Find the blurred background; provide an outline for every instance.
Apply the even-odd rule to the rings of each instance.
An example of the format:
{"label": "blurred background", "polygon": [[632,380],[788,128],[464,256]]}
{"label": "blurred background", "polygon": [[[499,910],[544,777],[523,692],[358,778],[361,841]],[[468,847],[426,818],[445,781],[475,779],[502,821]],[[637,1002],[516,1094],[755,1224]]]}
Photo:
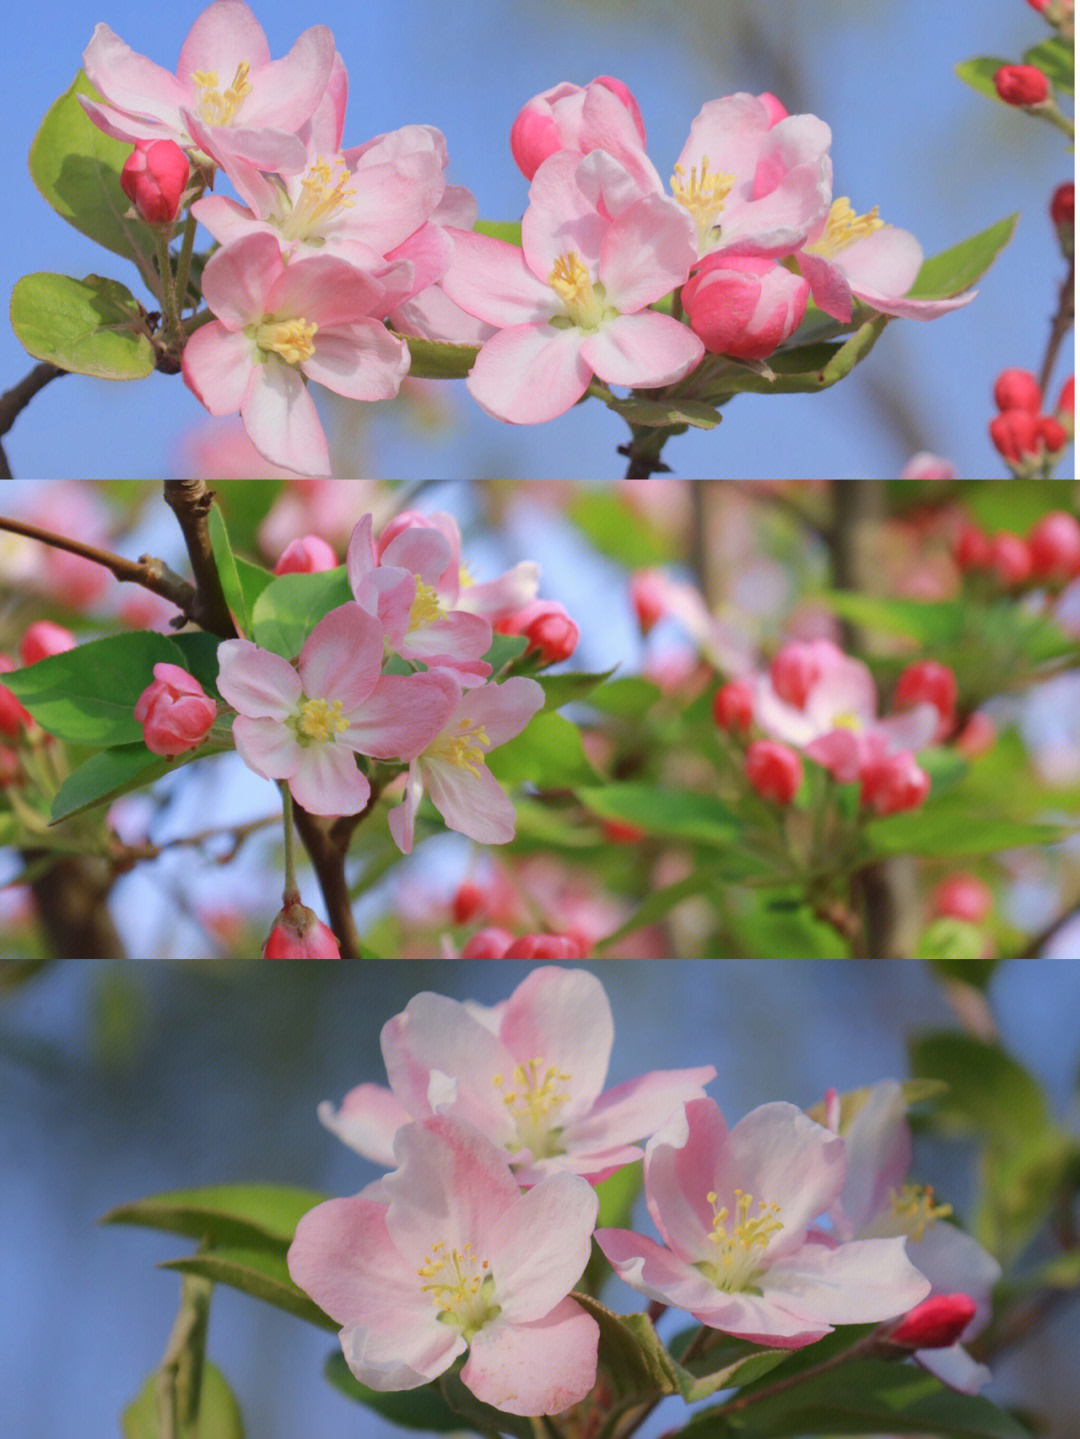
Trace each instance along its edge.
{"label": "blurred background", "polygon": [[[14,969],[0,972],[0,1151],[5,1156],[0,1215],[4,1239],[5,1340],[0,1353],[0,1432],[24,1439],[101,1439],[118,1433],[118,1415],[162,1357],[179,1298],[179,1278],[153,1266],[192,1251],[188,1240],[140,1229],[97,1226],[106,1209],[156,1192],[237,1180],[288,1183],[333,1195],[354,1193],[377,1174],[318,1124],[314,1107],[363,1081],[386,1082],[377,1044],[380,1027],[422,989],[490,1004],[508,996],[530,967],[456,962],[347,966],[66,962],[16,983]],[[907,1074],[906,1039],[929,1030],[958,1028],[957,1004],[968,1023],[993,1016],[1003,1045],[1045,1086],[1054,1114],[1075,1136],[1080,1128],[1080,963],[1003,963],[989,978],[988,1007],[923,964],[705,962],[589,965],[608,991],[616,1027],[608,1085],[654,1069],[713,1063],[719,1073],[708,1089],[731,1123],[758,1104],[781,1098],[808,1108],[831,1086],[844,1090]],[[212,1301],[208,1353],[235,1388],[252,1439],[385,1439],[394,1430],[332,1389],[320,1375],[334,1336],[220,1286]],[[1053,1319],[996,1361],[989,1396],[1041,1416],[1043,1439],[1074,1439],[1080,1424],[1074,1376],[1080,1363],[1075,1295],[1058,1306]],[[976,1184],[973,1151],[962,1144],[917,1139],[913,1175],[968,1217]],[[650,1420],[649,1439],[675,1423],[681,1406],[669,1402]],[[614,1281],[606,1296],[617,1309],[636,1310],[638,1297]]]}
{"label": "blurred background", "polygon": [[[286,52],[304,25],[331,26],[351,80],[344,142],[352,145],[407,123],[433,124],[447,135],[450,181],[474,190],[482,218],[517,219],[526,205],[527,187],[509,154],[509,127],[524,101],[564,80],[584,84],[600,73],[622,78],[640,101],[652,160],[666,179],[702,103],[727,93],[774,91],[793,113],[812,111],[832,126],[835,193],[915,234],[929,256],[1019,210],[1016,237],[985,278],[973,305],[932,323],[897,322],[850,379],[820,396],[737,397],[718,432],[687,434],[668,443],[665,460],[687,477],[894,477],[917,451],[951,459],[963,479],[1005,474],[987,436],[993,380],[1004,366],[1039,369],[1064,268],[1047,214],[1050,195],[1072,171],[1061,134],[972,92],[952,73],[955,62],[986,53],[1013,60],[1052,32],[1022,0],[943,5],[936,0],[791,0],[768,6],[749,0],[691,0],[663,10],[645,0],[475,0],[467,14],[434,0],[360,6],[335,0],[301,10],[280,0],[260,0],[254,7],[276,57]],[[614,477],[626,468],[615,449],[628,436],[624,422],[593,401],[542,427],[513,427],[486,417],[469,398],[462,383],[411,382],[395,404],[365,407],[320,396],[338,475],[407,478]],[[39,0],[21,19],[19,36],[2,57],[7,233],[0,274],[4,294],[27,271],[98,272],[135,282],[134,267],[98,248],[55,216],[33,187],[24,160],[45,110],[70,83],[98,19],[134,48],[171,71],[198,5],[148,6],[140,0]],[[39,393],[7,439],[9,462],[15,476],[86,477],[248,476],[265,473],[235,424],[211,420],[177,376],[156,375],[131,385],[64,376]],[[0,334],[0,390],[15,384],[33,364],[6,325]],[[1050,390],[1054,396],[1070,370],[1062,357]]]}

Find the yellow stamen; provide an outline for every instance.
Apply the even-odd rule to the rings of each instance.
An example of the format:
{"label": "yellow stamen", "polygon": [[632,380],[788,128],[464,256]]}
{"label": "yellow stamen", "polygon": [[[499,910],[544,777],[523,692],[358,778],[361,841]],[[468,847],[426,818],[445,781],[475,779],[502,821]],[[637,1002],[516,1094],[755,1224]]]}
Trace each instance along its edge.
{"label": "yellow stamen", "polygon": [[433,1244],[423,1264],[416,1269],[417,1275],[426,1281],[420,1288],[428,1293],[439,1312],[439,1319],[458,1328],[470,1339],[488,1320],[499,1314],[499,1307],[494,1302],[494,1283],[488,1259],[481,1259],[475,1254],[471,1243],[466,1243],[461,1250],[455,1247],[448,1250],[444,1240]]}
{"label": "yellow stamen", "polygon": [[785,1225],[778,1219],[781,1207],[774,1202],[758,1201],[758,1215],[750,1217],[753,1195],[736,1188],[734,1192],[735,1210],[734,1216],[728,1206],[717,1207],[717,1193],[711,1190],[705,1197],[713,1212],[711,1231],[707,1237],[716,1250],[716,1259],[698,1266],[717,1287],[733,1292],[748,1287],[753,1281],[763,1249],[767,1248],[773,1235],[781,1231]]}
{"label": "yellow stamen", "polygon": [[191,79],[196,88],[203,92],[198,99],[198,114],[207,124],[217,127],[229,126],[252,88],[248,78],[251,67],[246,59],[238,64],[232,83],[222,93],[218,88],[219,80],[216,72],[204,71],[192,72]]}
{"label": "yellow stamen", "polygon": [[606,318],[617,313],[609,307],[605,307],[603,287],[592,282],[588,269],[575,251],[568,251],[557,259],[548,277],[548,282],[562,301],[567,315],[575,326],[585,329],[594,329]]}
{"label": "yellow stamen", "polygon": [[309,699],[300,706],[298,732],[317,741],[327,741],[335,734],[344,732],[348,727],[348,721],[341,715],[342,701],[336,700],[330,703],[323,699]]}
{"label": "yellow stamen", "polygon": [[423,625],[443,619],[445,612],[434,588],[417,577],[415,598],[410,609],[408,628],[410,632]]}
{"label": "yellow stamen", "polygon": [[562,1087],[570,1082],[571,1076],[552,1065],[547,1065],[543,1057],[536,1057],[514,1067],[512,1078],[513,1089],[507,1089],[503,1074],[493,1075],[493,1082],[517,1130],[517,1146],[529,1148],[535,1159],[559,1152],[557,1122],[560,1108],[568,1102],[570,1096]]}
{"label": "yellow stamen", "polygon": [[320,223],[340,209],[352,207],[355,203],[355,191],[349,184],[352,177],[341,158],[335,158],[332,164],[317,156],[300,182],[300,193],[290,212],[282,217],[281,230],[287,239],[307,239],[311,232],[317,232]]}
{"label": "yellow stamen", "polygon": [[841,197],[834,201],[829,213],[824,233],[815,241],[806,247],[808,251],[828,258],[884,227],[885,222],[880,219],[877,205],[865,215],[856,215],[848,197]]}
{"label": "yellow stamen", "polygon": [[722,172],[709,173],[708,157],[703,155],[700,167],[691,167],[688,175],[684,165],[676,164],[671,180],[672,197],[690,213],[698,229],[699,248],[705,244],[710,230],[714,227],[717,215],[722,211],[726,198],[736,181],[736,175]]}
{"label": "yellow stamen", "polygon": [[916,1241],[922,1239],[927,1231],[938,1219],[950,1215],[953,1211],[949,1204],[934,1205],[933,1187],[905,1184],[900,1191],[890,1191],[890,1202],[894,1214],[902,1225],[903,1231]]}
{"label": "yellow stamen", "polygon": [[458,722],[458,733],[440,736],[429,751],[432,756],[460,767],[478,777],[484,768],[484,752],[491,747],[491,742],[482,726],[476,725],[467,717],[462,717]]}
{"label": "yellow stamen", "polygon": [[256,328],[255,341],[261,350],[278,354],[289,364],[298,364],[310,358],[314,352],[314,339],[318,326],[313,322],[307,322],[303,317],[289,320],[265,320]]}

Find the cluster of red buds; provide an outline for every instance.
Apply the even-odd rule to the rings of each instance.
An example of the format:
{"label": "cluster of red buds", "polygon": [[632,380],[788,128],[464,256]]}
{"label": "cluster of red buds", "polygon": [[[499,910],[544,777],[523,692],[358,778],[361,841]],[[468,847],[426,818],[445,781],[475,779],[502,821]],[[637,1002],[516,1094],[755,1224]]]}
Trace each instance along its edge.
{"label": "cluster of red buds", "polygon": [[1017,478],[1047,478],[1073,437],[1074,380],[1071,375],[1062,388],[1052,414],[1042,413],[1043,396],[1038,381],[1030,371],[1011,368],[1000,372],[994,387],[994,398],[1000,413],[989,423],[990,438]]}
{"label": "cluster of red buds", "polygon": [[974,524],[967,524],[961,530],[953,546],[953,554],[959,568],[966,572],[991,572],[1002,588],[1012,590],[1028,584],[1059,587],[1080,576],[1080,520],[1066,511],[1055,511],[1041,517],[1025,537],[1009,531],[1000,531],[991,536]]}

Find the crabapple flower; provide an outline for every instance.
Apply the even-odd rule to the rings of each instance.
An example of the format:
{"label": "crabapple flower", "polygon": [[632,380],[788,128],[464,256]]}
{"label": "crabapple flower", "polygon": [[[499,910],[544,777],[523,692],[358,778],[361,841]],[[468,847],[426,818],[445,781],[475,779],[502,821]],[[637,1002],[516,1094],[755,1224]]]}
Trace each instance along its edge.
{"label": "crabapple flower", "polygon": [[425,789],[447,826],[483,844],[507,843],[513,838],[516,818],[513,804],[485,764],[485,753],[519,734],[544,704],[544,689],[534,680],[515,676],[499,684],[484,683],[478,688],[467,688],[437,734],[410,763],[404,801],[389,812],[389,825],[393,838],[403,853],[412,853],[415,815]]}
{"label": "crabapple flower", "polygon": [[504,1154],[472,1126],[438,1117],[402,1128],[393,1142],[397,1169],[355,1197],[329,1200],[302,1216],[287,1258],[292,1279],[341,1325],[340,1343],[349,1369],[363,1383],[380,1392],[416,1388],[444,1373],[458,1356],[469,1353],[460,1378],[477,1398],[507,1413],[529,1416],[558,1413],[583,1399],[595,1384],[599,1333],[597,1322],[569,1297],[588,1260],[598,1206],[596,1193],[576,1174],[550,1174],[523,1196]]}
{"label": "crabapple flower", "polygon": [[290,541],[283,551],[274,567],[274,574],[325,572],[338,567],[339,560],[332,546],[318,535],[307,535]]}
{"label": "crabapple flower", "polygon": [[19,641],[18,649],[20,658],[24,666],[29,666],[45,658],[69,651],[75,647],[77,642],[72,632],[65,627],[48,620],[40,620],[29,625]]}
{"label": "crabapple flower", "polygon": [[228,166],[238,160],[262,170],[290,173],[304,168],[306,148],[298,133],[314,113],[328,87],[335,58],[334,38],[326,26],[314,26],[302,33],[284,60],[272,61],[265,33],[244,0],[215,0],[193,23],[182,47],[175,75],[131,50],[106,24],[98,24],[83,56],[84,71],[104,99],[101,103],[80,95],[80,102],[92,121],[108,134],[128,142],[168,140],[189,151],[196,162]]}
{"label": "crabapple flower", "polygon": [[641,1294],[689,1312],[705,1326],[759,1343],[795,1349],[822,1337],[835,1325],[885,1320],[903,1314],[927,1296],[931,1285],[906,1258],[903,1238],[874,1238],[839,1244],[809,1226],[839,1198],[846,1175],[844,1144],[789,1103],[770,1103],[755,1109],[730,1130],[712,1099],[690,1101],[649,1141],[643,1166],[648,1209],[665,1243],[625,1230],[599,1229],[595,1239],[619,1275]]}
{"label": "crabapple flower", "polygon": [[522,221],[522,248],[481,234],[454,231],[455,255],[440,284],[451,300],[478,318],[501,328],[481,348],[466,384],[485,412],[510,423],[539,423],[564,413],[583,396],[594,375],[609,384],[654,388],[678,381],[698,363],[704,352],[701,341],[681,322],[647,308],[684,282],[695,259],[690,221],[671,201],[652,194],[631,202],[612,220],[598,208],[601,188],[626,171],[602,151],[584,157],[562,150],[543,162],[532,181],[529,206]]}
{"label": "crabapple flower", "polygon": [[803,318],[810,289],[808,281],[769,259],[753,256],[714,254],[706,258],[682,289],[682,301],[691,325],[710,353],[727,355],[744,360],[763,360],[797,330]]}
{"label": "crabapple flower", "polygon": [[894,707],[898,709],[915,704],[926,702],[933,704],[938,711],[939,721],[934,737],[935,742],[939,742],[948,736],[955,727],[959,692],[955,674],[949,667],[932,660],[923,660],[907,666],[899,677],[893,699]]}
{"label": "crabapple flower", "polygon": [[262,952],[263,959],[321,959],[340,958],[340,948],[336,937],[329,928],[318,919],[314,912],[302,904],[297,896],[291,902],[284,905],[275,920]]}
{"label": "crabapple flower", "polygon": [[530,1186],[551,1173],[567,1169],[597,1183],[643,1154],[636,1142],[653,1133],[680,1103],[702,1096],[702,1086],[716,1076],[714,1067],[652,1072],[603,1091],[614,1034],[610,1006],[600,981],[586,971],[543,966],[531,972],[506,1002],[487,1012],[432,993],[420,994],[382,1028],[381,1044],[391,1089],[365,1083],[348,1093],[339,1109],[324,1101],[317,1110],[320,1121],[350,1147],[381,1164],[393,1164],[393,1134],[402,1123],[440,1113],[472,1123],[508,1154],[518,1183]]}
{"label": "crabapple flower", "polygon": [[499,633],[506,635],[523,635],[528,641],[528,649],[538,652],[541,664],[547,665],[560,662],[570,657],[576,649],[579,637],[578,626],[561,604],[556,601],[538,599],[530,602],[520,610],[500,620],[495,627]]}
{"label": "crabapple flower", "polygon": [[959,872],[949,876],[938,885],[932,897],[932,915],[937,916],[948,916],[958,918],[978,925],[987,918],[994,906],[994,893],[985,882],[970,873]]}
{"label": "crabapple flower", "polygon": [[195,748],[201,743],[213,725],[217,712],[217,703],[205,693],[198,680],[183,668],[167,663],[157,663],[153,668],[154,681],[140,696],[134,711],[136,721],[143,725],[145,744],[153,753],[170,758]]}
{"label": "crabapple flower", "polygon": [[925,451],[919,451],[906,464],[899,475],[899,479],[949,480],[958,478],[956,466],[949,460]]}
{"label": "crabapple flower", "polygon": [[370,783],[355,765],[354,752],[382,759],[411,760],[443,725],[460,692],[447,673],[382,676],[383,644],[379,622],[352,602],[331,611],[318,622],[304,644],[295,668],[290,662],[243,639],[224,641],[218,648],[220,693],[239,713],[233,724],[234,742],[243,761],[262,777],[287,781],[294,799],[312,814],[334,816],[360,813],[370,798]]}
{"label": "crabapple flower", "polygon": [[304,377],[351,399],[372,401],[395,397],[410,364],[407,346],[385,329],[386,296],[379,282],[334,256],[297,260],[287,265],[271,235],[254,234],[218,251],[206,265],[202,279],[204,297],[217,319],[195,331],[183,349],[182,366],[186,384],[214,416],[239,411],[250,439],[264,457],[304,475],[330,474],[328,445]]}
{"label": "crabapple flower", "polygon": [[151,224],[171,224],[176,220],[181,199],[188,182],[190,167],[187,155],[172,140],[139,141],[123,166],[120,178],[121,187],[143,220]]}
{"label": "crabapple flower", "polygon": [[[909,1255],[930,1283],[932,1297],[961,1292],[975,1300],[975,1309],[957,1339],[973,1339],[989,1322],[991,1291],[1002,1273],[999,1264],[986,1250],[956,1226],[942,1221],[952,1212],[947,1205],[935,1204],[932,1190],[905,1182],[911,1161],[911,1139],[902,1087],[891,1079],[873,1086],[853,1116],[841,1125],[840,1109],[834,1090],[826,1098],[827,1127],[842,1134],[847,1154],[847,1171],[841,1194],[829,1210],[836,1235],[843,1242],[905,1235]],[[926,1368],[954,1388],[974,1393],[990,1375],[955,1342],[951,1347],[920,1349],[915,1357]]]}
{"label": "crabapple flower", "polygon": [[889,752],[881,735],[869,735],[866,740],[866,746],[860,766],[858,777],[861,783],[860,801],[863,806],[872,808],[880,817],[920,807],[926,799],[931,787],[930,777],[919,765],[911,751]]}
{"label": "crabapple flower", "polygon": [[515,162],[527,179],[531,180],[542,162],[559,150],[571,150],[583,154],[599,148],[619,157],[624,149],[637,150],[645,146],[645,129],[636,99],[622,81],[610,76],[599,76],[584,87],[564,82],[534,97],[520,111],[511,128],[510,145]]}

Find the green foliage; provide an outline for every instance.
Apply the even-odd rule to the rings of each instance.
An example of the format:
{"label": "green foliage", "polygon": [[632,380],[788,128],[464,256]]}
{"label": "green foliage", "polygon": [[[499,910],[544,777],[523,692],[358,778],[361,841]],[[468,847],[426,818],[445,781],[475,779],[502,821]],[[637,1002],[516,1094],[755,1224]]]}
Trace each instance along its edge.
{"label": "green foliage", "polygon": [[969,289],[991,266],[1012,237],[1020,214],[1012,214],[942,252],[925,260],[910,292],[911,298],[932,299],[951,297]]}
{"label": "green foliage", "polygon": [[931,921],[920,937],[916,958],[928,960],[959,960],[978,959],[986,947],[984,931],[976,924],[950,916],[944,916]]}
{"label": "green foliage", "polygon": [[924,856],[973,856],[1029,846],[1043,846],[1061,841],[1070,832],[1062,826],[1024,822],[997,815],[972,807],[963,796],[934,796],[933,789],[927,802],[919,809],[872,821],[866,828],[866,837],[871,853],[878,855],[920,854]]}
{"label": "green foliage", "polygon": [[255,644],[292,661],[299,654],[305,641],[319,620],[332,610],[353,600],[345,565],[332,570],[307,574],[293,573],[275,577],[261,589],[251,609],[252,631]]}
{"label": "green foliage", "polygon": [[322,1328],[337,1332],[340,1326],[320,1309],[307,1295],[294,1284],[288,1272],[284,1249],[267,1245],[245,1247],[219,1243],[192,1256],[163,1262],[159,1267],[202,1277],[216,1283],[227,1285]]}
{"label": "green foliage", "polygon": [[91,274],[81,281],[62,275],[38,272],[20,278],[13,291],[11,301],[11,324],[24,348],[37,359],[47,361],[64,370],[110,380],[144,379],[154,370],[154,352],[144,326],[141,308],[128,289],[117,281]]}
{"label": "green foliage", "polygon": [[615,673],[614,668],[600,673],[589,673],[573,671],[551,675],[541,674],[535,676],[545,691],[544,709],[549,711],[556,710],[573,701],[582,702]]}
{"label": "green foliage", "polygon": [[102,1216],[101,1223],[135,1225],[192,1237],[215,1244],[221,1242],[259,1244],[272,1240],[284,1248],[290,1243],[300,1218],[327,1197],[321,1193],[289,1186],[265,1184],[232,1184],[163,1193],[115,1207]]}
{"label": "green foliage", "polygon": [[723,418],[713,405],[694,399],[664,401],[650,400],[633,395],[625,399],[613,396],[605,397],[605,403],[632,426],[650,428],[673,428],[674,433],[689,427],[707,430],[715,428]]}
{"label": "green foliage", "polygon": [[728,849],[738,841],[739,821],[732,811],[711,796],[693,791],[660,790],[648,784],[614,783],[599,787],[579,789],[578,797],[587,809],[605,819],[623,821],[637,826],[648,834],[695,842],[719,849]]}
{"label": "green foliage", "polygon": [[528,782],[544,789],[596,784],[598,777],[585,756],[580,729],[563,716],[548,710],[540,710],[519,735],[494,750],[487,759],[492,773],[505,785],[512,786]]}
{"label": "green foliage", "polygon": [[1029,48],[1024,55],[1024,63],[1039,68],[1049,79],[1055,88],[1072,96],[1074,89],[1075,45],[1060,35],[1055,35]]}
{"label": "green foliage", "polygon": [[410,377],[420,379],[462,379],[467,377],[473,366],[480,347],[435,341],[402,334],[410,353]]}
{"label": "green foliage", "polygon": [[608,491],[578,486],[566,509],[568,517],[597,551],[632,569],[664,564],[674,558],[671,543],[646,520],[622,504]]}
{"label": "green foliage", "polygon": [[160,1382],[157,1375],[152,1375],[146,1380],[135,1399],[125,1408],[122,1418],[123,1439],[206,1439],[244,1439],[244,1429],[239,1406],[225,1377],[217,1366],[207,1363],[202,1366],[198,1413],[194,1420],[186,1422],[181,1416],[178,1429],[169,1429],[162,1424],[159,1394]]}
{"label": "green foliage", "polygon": [[218,506],[214,504],[209,511],[208,528],[212,551],[225,599],[242,636],[249,637],[252,632],[252,622],[249,602],[241,582],[237,564],[232,551],[224,518]]}
{"label": "green foliage", "polygon": [[997,102],[1001,102],[994,84],[993,78],[997,71],[1003,67],[1017,62],[999,57],[983,56],[957,63],[954,67],[956,75],[979,93]]}

